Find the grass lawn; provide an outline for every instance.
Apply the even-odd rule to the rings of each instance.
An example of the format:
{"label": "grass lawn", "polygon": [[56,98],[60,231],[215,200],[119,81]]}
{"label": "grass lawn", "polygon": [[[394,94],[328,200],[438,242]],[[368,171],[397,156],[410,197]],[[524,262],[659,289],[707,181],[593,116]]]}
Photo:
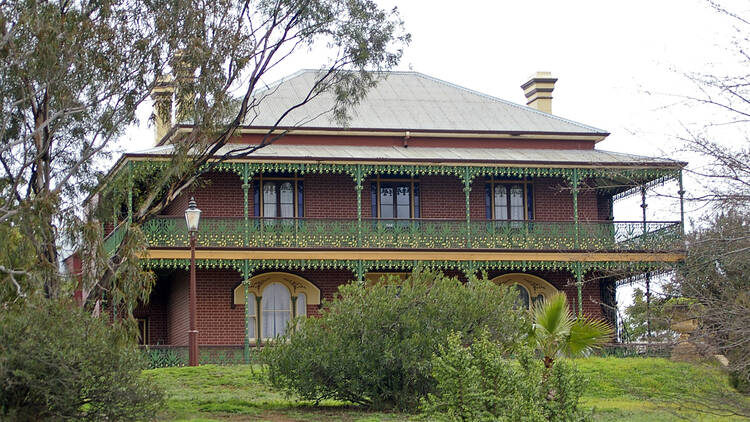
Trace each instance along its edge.
{"label": "grass lawn", "polygon": [[[721,371],[713,367],[673,363],[665,359],[625,358],[588,358],[576,360],[578,367],[590,380],[582,401],[584,408],[591,409],[595,421],[671,421],[686,420],[717,421],[734,420],[723,416],[698,413],[692,409],[704,407],[698,401],[712,402],[713,394],[724,393],[750,404],[750,400],[733,393]],[[166,420],[215,421],[276,421],[367,422],[416,420],[414,416],[395,413],[373,413],[338,402],[325,402],[314,408],[311,403],[299,402],[287,398],[264,385],[260,367],[247,365],[229,366],[207,365],[195,368],[168,368],[145,371],[167,391],[167,406],[160,418]]]}

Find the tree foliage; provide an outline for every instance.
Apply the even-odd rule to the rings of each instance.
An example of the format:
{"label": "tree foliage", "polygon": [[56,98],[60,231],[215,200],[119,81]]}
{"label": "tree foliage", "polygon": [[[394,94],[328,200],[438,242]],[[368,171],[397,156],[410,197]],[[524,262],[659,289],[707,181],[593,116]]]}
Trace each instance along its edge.
{"label": "tree foliage", "polygon": [[533,324],[529,338],[534,347],[542,354],[546,368],[552,368],[557,356],[577,356],[587,353],[611,340],[612,329],[606,322],[584,317],[575,318],[569,306],[565,292],[559,292],[542,302],[536,303],[532,312]]}
{"label": "tree foliage", "polygon": [[152,417],[161,401],[162,393],[151,385],[141,373],[145,363],[142,354],[132,342],[132,334],[126,325],[109,323],[109,319],[93,317],[70,301],[47,300],[43,301],[31,300],[4,307],[0,313],[0,419],[22,421],[56,420],[143,420]]}
{"label": "tree foliage", "polygon": [[724,2],[711,0],[709,4],[734,30],[734,38],[723,46],[722,63],[712,71],[688,74],[698,89],[698,95],[689,96],[691,106],[699,106],[706,119],[697,123],[698,128],[689,130],[681,139],[685,150],[697,155],[697,163],[691,165],[690,171],[699,185],[699,191],[690,199],[705,202],[710,206],[705,216],[696,219],[695,230],[687,239],[687,259],[678,268],[678,276],[671,286],[677,294],[697,302],[699,306],[693,308],[699,323],[699,332],[690,338],[728,356],[735,384],[750,392],[750,337],[748,333],[750,306],[748,299],[749,284],[747,280],[750,258],[750,238],[748,228],[750,207],[750,140],[748,128],[750,113],[750,83],[746,71],[750,58],[747,52],[750,41],[750,20],[745,9],[725,7]]}
{"label": "tree foliage", "polygon": [[[670,298],[671,294],[653,297],[653,293],[647,310],[647,305],[644,291],[639,288],[635,288],[633,292],[633,303],[624,309],[624,319],[623,317],[624,330],[627,335],[627,340],[631,342],[643,342],[647,341],[666,342],[674,340],[676,334],[669,328],[672,320],[670,310],[666,305]],[[647,333],[650,320],[651,335],[650,340]]]}
{"label": "tree foliage", "polygon": [[[23,248],[32,247],[31,261],[18,261],[0,251],[0,281],[10,284],[17,298],[43,292],[49,297],[68,296],[76,283],[90,304],[107,293],[108,300],[122,303],[146,297],[154,278],[142,271],[137,258],[145,245],[137,227],[164,207],[211,166],[210,161],[230,158],[217,154],[241,125],[251,124],[254,113],[270,91],[262,92],[269,74],[295,55],[322,48],[327,52],[313,87],[293,109],[325,92],[335,92],[337,101],[332,112],[344,119],[348,108],[359,101],[377,80],[377,71],[395,66],[401,56],[401,49],[409,40],[397,11],[381,10],[372,0],[233,0],[201,1],[86,0],[82,1],[12,2],[0,5],[0,203],[0,233],[10,231],[23,238]],[[167,83],[175,92],[178,123],[192,126],[189,134],[174,140],[175,150],[167,167],[143,176],[146,188],[135,192],[134,211],[128,219],[125,194],[131,187],[132,178],[124,177],[123,171],[103,172],[105,164],[127,126],[138,122],[136,112],[157,85]],[[102,246],[102,222],[111,220],[112,212],[123,224],[124,240],[114,255],[105,253]],[[60,275],[60,258],[76,250],[84,259],[84,271],[72,280]],[[247,155],[281,137],[271,129],[261,143],[234,153],[232,157]],[[157,114],[172,112],[156,104]],[[81,206],[83,199],[89,197],[85,210]],[[280,123],[289,110],[280,113]]]}
{"label": "tree foliage", "polygon": [[577,405],[584,389],[584,379],[571,363],[564,361],[558,362],[550,369],[546,369],[541,361],[535,357],[532,349],[528,346],[519,347],[511,360],[488,336],[482,336],[468,345],[459,333],[453,333],[432,360],[432,373],[437,383],[435,391],[427,396],[420,406],[430,420],[448,422],[489,421],[526,421],[530,422],[557,421],[584,421],[585,415]]}
{"label": "tree foliage", "polygon": [[733,380],[736,385],[746,392],[750,392],[750,277],[750,215],[740,211],[730,211],[724,214],[709,218],[704,228],[697,230],[688,237],[689,246],[686,261],[679,269],[679,277],[674,286],[683,297],[694,299],[700,305],[692,308],[700,323],[698,332],[693,338],[715,348],[728,357],[733,371]]}
{"label": "tree foliage", "polygon": [[434,391],[436,383],[432,374],[431,359],[452,332],[462,333],[464,341],[473,342],[486,328],[500,353],[507,354],[517,346],[528,329],[524,315],[513,307],[517,296],[506,288],[485,280],[473,280],[466,284],[434,272],[415,273],[402,282],[392,278],[370,286],[351,283],[340,288],[338,297],[324,306],[320,317],[298,320],[296,329],[288,331],[286,336],[264,351],[264,358],[268,366],[270,382],[276,387],[307,400],[338,399],[376,408],[414,409],[426,394]]}

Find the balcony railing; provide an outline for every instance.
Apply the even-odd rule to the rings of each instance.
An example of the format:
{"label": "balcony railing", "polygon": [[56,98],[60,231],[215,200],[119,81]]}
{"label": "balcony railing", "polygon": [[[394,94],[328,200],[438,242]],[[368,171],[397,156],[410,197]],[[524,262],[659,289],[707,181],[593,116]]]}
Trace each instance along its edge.
{"label": "balcony railing", "polygon": [[[572,221],[476,221],[433,219],[395,220],[364,220],[360,223],[355,219],[292,219],[260,218],[202,217],[197,239],[200,248],[291,248],[314,249],[486,249],[557,251],[677,251],[683,249],[680,222],[596,221],[582,221],[577,224]],[[187,247],[189,239],[184,218],[180,217],[156,217],[142,227],[150,247]],[[117,238],[116,230],[109,238]]]}

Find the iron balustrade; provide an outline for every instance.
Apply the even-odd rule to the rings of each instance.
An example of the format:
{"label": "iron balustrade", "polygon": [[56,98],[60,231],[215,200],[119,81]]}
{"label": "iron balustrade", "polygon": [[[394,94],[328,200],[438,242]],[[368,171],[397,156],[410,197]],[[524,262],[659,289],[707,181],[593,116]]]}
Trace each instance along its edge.
{"label": "iron balustrade", "polygon": [[[577,227],[574,221],[540,221],[474,220],[418,219],[363,219],[360,224],[356,219],[279,218],[202,217],[197,237],[199,248],[234,248],[367,249],[469,249],[486,249],[564,251],[682,251],[684,247],[680,221],[579,221]],[[189,247],[189,238],[183,216],[161,216],[149,220],[142,228],[150,247]],[[109,251],[121,238],[117,228],[105,241]]]}

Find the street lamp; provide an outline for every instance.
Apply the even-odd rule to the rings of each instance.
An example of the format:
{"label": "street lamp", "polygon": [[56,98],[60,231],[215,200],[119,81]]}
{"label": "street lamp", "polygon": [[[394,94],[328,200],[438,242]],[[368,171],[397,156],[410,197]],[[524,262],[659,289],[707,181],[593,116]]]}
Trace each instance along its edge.
{"label": "street lamp", "polygon": [[191,259],[190,264],[189,306],[189,366],[198,366],[198,350],[196,320],[197,306],[196,283],[195,255],[196,239],[196,233],[198,230],[201,211],[197,208],[195,200],[191,197],[188,207],[185,212],[185,218],[190,238]]}

